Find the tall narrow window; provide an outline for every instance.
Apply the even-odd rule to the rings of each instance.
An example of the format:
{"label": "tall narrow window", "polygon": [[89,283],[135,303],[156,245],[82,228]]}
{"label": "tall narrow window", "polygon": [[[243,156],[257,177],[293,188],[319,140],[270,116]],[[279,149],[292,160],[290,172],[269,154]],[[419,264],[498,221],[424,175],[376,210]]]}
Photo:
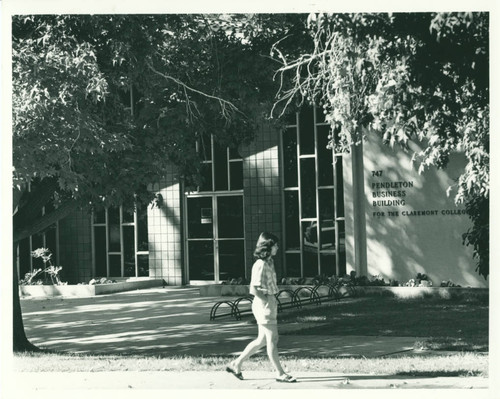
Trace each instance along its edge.
{"label": "tall narrow window", "polygon": [[147,208],[143,207],[130,210],[120,207],[118,208],[110,208],[94,212],[93,217],[93,241],[95,277],[136,277],[149,275],[149,260],[147,220]]}
{"label": "tall narrow window", "polygon": [[345,273],[345,231],[342,168],[342,155],[333,153],[327,146],[329,139],[330,127],[320,109],[308,107],[302,109],[292,118],[288,118],[288,124],[283,131],[282,136],[283,203],[285,263],[287,277],[312,277],[318,275],[341,275]]}
{"label": "tall narrow window", "polygon": [[[20,241],[17,250],[17,264],[18,278],[23,279],[27,273],[31,273],[36,269],[43,269],[44,265],[42,258],[33,258],[31,254],[35,250],[39,248],[48,248],[52,254],[51,261],[53,265],[58,265],[58,253],[59,249],[58,240],[58,223],[56,223],[42,232],[28,237]],[[49,276],[47,273],[43,273],[39,279],[49,281]]]}
{"label": "tall narrow window", "polygon": [[215,137],[211,135],[202,135],[197,142],[197,151],[202,160],[202,172],[201,170],[202,183],[198,188],[198,192],[231,191],[243,190],[243,160],[236,147],[226,147],[218,143]]}

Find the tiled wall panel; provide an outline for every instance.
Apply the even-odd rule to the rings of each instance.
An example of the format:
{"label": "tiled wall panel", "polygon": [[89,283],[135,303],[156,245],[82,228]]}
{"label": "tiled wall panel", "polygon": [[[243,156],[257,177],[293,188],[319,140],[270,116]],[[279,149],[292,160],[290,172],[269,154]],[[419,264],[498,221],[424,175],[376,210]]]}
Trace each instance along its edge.
{"label": "tiled wall panel", "polygon": [[167,171],[166,177],[159,182],[152,185],[151,190],[162,195],[163,201],[160,207],[155,206],[148,209],[148,224],[149,246],[150,268],[150,277],[163,278],[168,285],[182,285],[184,272],[183,264],[182,241],[181,206],[180,189],[180,184],[175,175],[173,168]]}
{"label": "tiled wall panel", "polygon": [[[253,253],[257,239],[261,232],[266,231],[274,233],[280,240],[282,236],[281,211],[281,196],[279,166],[279,152],[278,148],[279,138],[278,132],[269,125],[263,125],[257,133],[254,142],[242,149],[244,182],[245,222],[247,279],[251,277],[251,268],[254,262]],[[280,278],[282,261],[280,251],[275,259],[275,265],[278,276]]]}
{"label": "tiled wall panel", "polygon": [[62,280],[72,284],[80,283],[84,282],[87,283],[93,278],[92,265],[91,223],[91,216],[86,212],[80,211],[70,214],[59,222],[59,265],[63,267],[61,274]]}

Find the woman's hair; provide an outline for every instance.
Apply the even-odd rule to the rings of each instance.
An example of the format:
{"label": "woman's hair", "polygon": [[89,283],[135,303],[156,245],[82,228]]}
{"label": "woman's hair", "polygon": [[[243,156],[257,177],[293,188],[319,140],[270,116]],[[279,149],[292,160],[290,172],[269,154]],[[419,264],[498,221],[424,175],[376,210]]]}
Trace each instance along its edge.
{"label": "woman's hair", "polygon": [[257,241],[256,246],[254,253],[254,257],[258,259],[264,259],[268,258],[271,254],[271,250],[274,245],[278,243],[278,239],[276,235],[268,232],[264,232],[260,234],[260,235]]}

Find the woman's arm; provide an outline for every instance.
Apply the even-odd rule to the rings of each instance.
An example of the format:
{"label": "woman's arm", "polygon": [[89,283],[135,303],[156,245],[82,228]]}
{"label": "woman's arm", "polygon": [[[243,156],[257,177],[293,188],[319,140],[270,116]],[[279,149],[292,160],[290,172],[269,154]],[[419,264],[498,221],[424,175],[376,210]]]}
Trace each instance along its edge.
{"label": "woman's arm", "polygon": [[263,260],[257,260],[254,264],[252,268],[252,275],[250,283],[249,292],[263,301],[267,301],[266,293],[268,292],[262,287],[263,272],[264,264]]}
{"label": "woman's arm", "polygon": [[257,297],[263,301],[267,301],[267,296],[260,286],[250,285],[250,289],[249,290],[250,294],[251,294]]}

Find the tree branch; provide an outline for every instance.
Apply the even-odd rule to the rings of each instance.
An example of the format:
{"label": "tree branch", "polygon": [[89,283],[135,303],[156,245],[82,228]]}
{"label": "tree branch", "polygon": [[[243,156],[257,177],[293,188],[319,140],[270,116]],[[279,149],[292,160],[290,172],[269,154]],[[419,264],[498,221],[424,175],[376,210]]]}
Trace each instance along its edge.
{"label": "tree branch", "polygon": [[27,190],[27,184],[23,184],[16,187],[13,187],[12,190],[13,195],[12,196],[13,199],[12,208],[13,215],[17,214],[18,210],[19,212],[19,207],[21,203],[21,200],[23,196]]}
{"label": "tree branch", "polygon": [[195,89],[191,87],[179,80],[171,76],[162,73],[156,70],[150,62],[146,61],[147,66],[155,73],[164,78],[172,81],[181,86],[186,90],[196,93],[208,98],[218,101],[221,107],[222,113],[227,120],[228,116],[226,110],[227,105],[231,111],[238,112],[246,118],[248,117],[242,112],[232,103],[222,98],[205,93],[199,90]]}
{"label": "tree branch", "polygon": [[[280,76],[280,85],[276,97],[277,99],[273,105],[270,114],[271,119],[278,104],[286,102],[278,117],[282,116],[296,95],[300,94],[300,103],[301,105],[309,93],[313,98],[317,92],[321,92],[321,77],[314,70],[316,63],[327,65],[329,59],[338,56],[339,50],[335,47],[338,40],[338,34],[332,34],[325,43],[321,45],[319,38],[316,34],[314,51],[310,54],[306,55],[302,55],[298,58],[290,62],[287,61],[285,57],[277,47],[279,41],[272,46],[271,54],[277,53],[282,65],[275,73],[274,78],[278,75]],[[293,71],[295,76],[292,79],[292,87],[288,90],[283,90],[284,74],[289,71]],[[307,69],[307,78],[302,78],[303,67]],[[280,61],[275,59],[278,63]]]}
{"label": "tree branch", "polygon": [[18,242],[23,239],[40,232],[44,230],[52,225],[59,220],[63,218],[73,211],[79,207],[80,203],[75,200],[69,200],[64,202],[57,208],[53,211],[49,213],[44,215],[28,225],[19,227],[14,226],[13,239],[14,243]]}
{"label": "tree branch", "polygon": [[25,191],[19,200],[18,204],[18,208],[13,221],[15,226],[23,225],[32,221],[41,211],[42,207],[46,205],[52,197],[58,185],[56,178],[44,178],[41,182],[34,186],[33,190],[31,192]]}

